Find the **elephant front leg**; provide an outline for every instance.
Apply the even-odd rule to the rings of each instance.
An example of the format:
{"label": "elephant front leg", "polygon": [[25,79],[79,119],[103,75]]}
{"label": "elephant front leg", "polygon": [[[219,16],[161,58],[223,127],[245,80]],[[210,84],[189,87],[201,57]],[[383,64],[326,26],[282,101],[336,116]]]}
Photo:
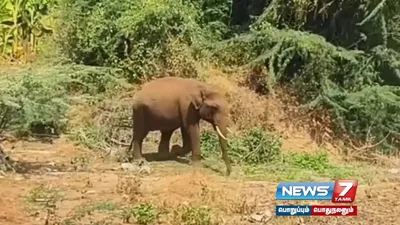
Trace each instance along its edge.
{"label": "elephant front leg", "polygon": [[192,164],[196,166],[201,166],[201,164],[200,157],[201,159],[200,152],[200,131],[198,123],[193,125],[189,126],[188,131],[188,135],[190,140],[192,152]]}
{"label": "elephant front leg", "polygon": [[187,130],[182,127],[181,129],[182,141],[183,146],[182,147],[183,151],[178,154],[180,156],[185,156],[190,153],[191,149],[191,145],[190,138],[188,134]]}

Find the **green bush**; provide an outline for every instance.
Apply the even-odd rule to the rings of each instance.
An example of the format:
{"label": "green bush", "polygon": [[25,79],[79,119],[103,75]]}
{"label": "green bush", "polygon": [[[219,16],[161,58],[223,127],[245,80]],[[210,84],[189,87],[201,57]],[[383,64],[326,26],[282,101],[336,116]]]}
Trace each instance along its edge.
{"label": "green bush", "polygon": [[366,165],[356,165],[338,164],[330,161],[326,151],[317,151],[319,152],[307,153],[281,153],[281,159],[266,164],[250,165],[246,165],[243,167],[243,171],[246,177],[250,178],[274,180],[279,181],[319,181],[329,179],[334,179],[356,178],[361,180],[366,179],[370,179],[371,175],[369,169],[364,167]]}
{"label": "green bush", "polygon": [[[58,36],[58,41],[61,48],[73,61],[87,65],[106,66],[117,66],[123,69],[130,81],[138,81],[138,79],[146,79],[168,69],[170,59],[178,56],[182,51],[174,52],[177,42],[181,48],[191,48],[185,57],[189,58],[201,54],[196,48],[213,36],[210,29],[203,29],[197,22],[203,20],[196,5],[186,1],[164,0],[160,1],[148,0],[132,0],[121,2],[117,4],[111,0],[94,1],[71,0],[63,0],[59,13]],[[186,68],[196,75],[194,57],[191,62],[186,62]],[[170,54],[176,52],[175,56]]]}
{"label": "green bush", "polygon": [[175,221],[179,221],[184,225],[210,225],[212,224],[211,215],[211,209],[207,207],[203,206],[183,205],[182,205],[175,211],[174,215],[175,217]]}
{"label": "green bush", "polygon": [[396,143],[399,138],[399,124],[391,118],[398,118],[399,93],[396,86],[400,86],[400,63],[399,42],[397,36],[400,30],[398,12],[398,1],[388,0],[383,4],[378,1],[371,1],[365,4],[347,1],[331,4],[318,3],[314,1],[291,1],[277,0],[267,4],[265,9],[255,22],[249,25],[249,31],[239,36],[214,45],[215,49],[215,57],[230,66],[234,65],[254,67],[266,66],[268,72],[263,83],[268,84],[269,92],[273,92],[275,84],[290,83],[294,87],[296,95],[309,109],[322,108],[328,108],[334,118],[336,134],[350,133],[356,139],[379,142],[390,133],[389,137],[382,145],[386,151],[397,149]]}
{"label": "green bush", "polygon": [[100,126],[91,125],[87,126],[70,128],[72,129],[71,135],[68,137],[75,141],[79,144],[89,149],[98,150],[107,150],[109,146],[107,145],[106,144],[107,137],[107,133],[105,129]]}
{"label": "green bush", "polygon": [[252,67],[266,66],[268,70],[266,82],[271,93],[275,84],[288,83],[292,84],[297,96],[302,101],[304,109],[328,108],[335,119],[335,130],[337,134],[350,133],[353,137],[363,140],[373,140],[377,142],[384,138],[390,132],[390,139],[384,142],[386,149],[395,149],[394,140],[399,139],[400,124],[392,118],[399,118],[398,108],[400,101],[398,87],[383,85],[379,69],[375,66],[378,61],[374,55],[366,52],[348,50],[337,47],[329,43],[320,36],[303,32],[291,30],[280,30],[265,22],[257,28],[244,35],[231,39],[227,42],[220,45],[216,52],[216,57],[230,64],[243,65]]}
{"label": "green bush", "polygon": [[[181,0],[134,0],[119,2],[108,0],[95,1],[71,0],[61,0],[56,14],[56,39],[62,51],[74,62],[89,65],[119,67],[130,82],[149,79],[162,73],[196,77],[199,69],[198,65],[205,61],[227,66],[266,67],[268,72],[263,83],[267,84],[268,91],[272,93],[276,84],[291,84],[297,96],[308,109],[324,108],[330,110],[334,120],[336,134],[341,135],[347,133],[363,141],[378,141],[388,136],[382,145],[389,152],[398,149],[400,126],[399,118],[400,52],[399,2],[394,0],[380,1],[345,1],[323,2],[308,0],[247,1],[243,3],[230,0]],[[68,81],[67,92],[71,93],[75,90],[93,96],[111,89],[117,91],[120,86],[120,76],[97,68],[92,71],[73,72],[73,82]],[[243,160],[249,163],[272,160],[274,154],[257,147],[253,140],[240,138],[230,141],[231,153],[237,162]],[[44,112],[34,110],[42,122],[61,121],[65,104],[55,103],[60,106]],[[215,149],[214,145],[206,144],[203,153],[205,157]],[[19,106],[13,105],[6,99],[3,104],[8,104],[7,110],[16,110]],[[16,111],[26,119],[31,112]],[[26,122],[12,122],[26,125],[33,123],[33,118]],[[252,133],[256,140],[261,140],[261,134]],[[259,151],[262,156],[256,157],[253,151]],[[207,135],[202,138],[215,143]],[[8,96],[14,95],[3,90]],[[44,98],[31,101],[44,101]],[[91,99],[96,102],[98,98]]]}
{"label": "green bush", "polygon": [[71,106],[81,102],[94,103],[100,100],[111,93],[122,90],[125,85],[126,81],[118,77],[118,72],[105,68],[100,68],[70,65],[48,66],[40,66],[28,68],[21,68],[15,71],[5,71],[0,73],[0,132],[5,131],[14,133],[18,135],[27,135],[37,132],[44,132],[48,133],[49,131],[38,130],[38,126],[44,126],[44,129],[53,128],[56,134],[60,134],[68,128],[68,122],[69,118],[67,114]]}
{"label": "green bush", "polygon": [[14,76],[10,78],[4,77],[0,80],[0,116],[1,120],[0,125],[0,132],[5,131],[16,132],[20,135],[25,135],[31,133],[33,125],[40,125],[47,126],[54,129],[58,133],[64,130],[67,121],[66,114],[70,102],[66,91],[62,83],[63,81],[62,77],[52,76],[52,77],[36,75],[29,73],[24,73],[19,76]]}
{"label": "green bush", "polygon": [[214,156],[220,152],[219,145],[218,137],[216,136],[214,132],[208,131],[206,130],[201,132],[200,137],[201,149],[201,153],[202,157],[207,158]]}
{"label": "green bush", "polygon": [[274,134],[266,132],[259,128],[253,128],[246,132],[241,140],[231,141],[230,146],[235,155],[241,157],[238,157],[238,161],[247,163],[248,164],[257,164],[268,163],[274,161],[280,157],[281,151],[281,143],[278,136]]}
{"label": "green bush", "polygon": [[147,203],[143,203],[139,205],[134,207],[132,210],[132,214],[136,219],[138,223],[138,224],[145,225],[149,224],[153,222],[157,219],[158,215],[157,210],[152,204]]}
{"label": "green bush", "polygon": [[[271,162],[276,160],[280,158],[281,150],[281,143],[279,139],[276,135],[266,132],[259,128],[254,128],[247,131],[240,136],[229,139],[228,144],[228,153],[231,159],[238,163],[243,163],[251,165],[254,164],[262,164]],[[209,131],[205,131],[201,133],[201,148],[202,156],[206,158],[220,154],[220,149],[219,145],[218,138],[215,134]]]}
{"label": "green bush", "polygon": [[[281,145],[280,138],[275,134],[266,132],[259,128],[254,128],[244,132],[238,136],[230,137],[228,144],[228,153],[232,161],[243,166],[244,172],[247,176],[256,177],[262,176],[264,179],[266,175],[273,179],[284,180],[294,180],[299,181],[303,180],[315,179],[315,177],[329,177],[333,179],[337,179],[347,177],[359,177],[364,174],[355,166],[339,165],[330,162],[327,152],[322,150],[314,153],[289,153],[281,152]],[[213,132],[204,130],[201,134],[201,150],[203,158],[210,158],[217,157],[221,154],[217,135]]]}
{"label": "green bush", "polygon": [[332,167],[329,161],[328,156],[326,152],[318,152],[316,153],[295,153],[288,155],[284,158],[287,163],[294,166],[302,169],[306,169],[314,171],[321,173],[326,171],[328,169],[332,168]]}

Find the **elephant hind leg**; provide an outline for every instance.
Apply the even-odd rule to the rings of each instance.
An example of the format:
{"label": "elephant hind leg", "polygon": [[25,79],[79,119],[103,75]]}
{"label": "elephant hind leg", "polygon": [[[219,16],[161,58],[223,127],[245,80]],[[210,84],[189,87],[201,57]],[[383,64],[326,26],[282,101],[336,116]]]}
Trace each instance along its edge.
{"label": "elephant hind leg", "polygon": [[133,160],[141,160],[143,159],[142,152],[142,144],[144,139],[147,135],[149,132],[145,127],[144,121],[141,115],[142,111],[138,111],[134,116],[134,120],[133,133],[132,141],[130,147],[132,151],[133,156]]}
{"label": "elephant hind leg", "polygon": [[162,131],[161,134],[161,139],[158,148],[158,153],[165,155],[169,154],[170,142],[171,137],[174,131],[175,130],[172,130],[168,131]]}

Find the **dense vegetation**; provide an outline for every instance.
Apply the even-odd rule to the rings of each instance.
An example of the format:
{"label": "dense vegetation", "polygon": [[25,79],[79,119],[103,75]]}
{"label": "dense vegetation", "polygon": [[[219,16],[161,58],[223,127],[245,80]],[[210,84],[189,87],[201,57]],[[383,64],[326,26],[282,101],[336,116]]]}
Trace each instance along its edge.
{"label": "dense vegetation", "polygon": [[[70,104],[96,105],[100,111],[117,111],[119,106],[105,107],[108,98],[117,96],[133,84],[167,73],[179,76],[198,77],[203,67],[209,64],[222,69],[231,68],[242,68],[267,71],[260,81],[260,94],[273,94],[276,85],[289,85],[307,109],[326,109],[333,119],[335,132],[338,136],[348,134],[363,142],[382,143],[378,146],[389,153],[398,147],[400,123],[400,3],[396,0],[346,0],[334,1],[316,0],[249,0],[245,1],[229,0],[130,0],[123,1],[102,0],[0,0],[0,48],[4,57],[11,61],[33,52],[44,55],[57,49],[58,57],[68,59],[51,70],[42,71],[41,75],[31,70],[24,71],[1,86],[0,113],[0,130],[12,129],[26,132],[34,122],[55,123],[57,127],[65,127],[66,110]],[[109,127],[99,127],[99,120],[112,121],[112,117],[103,118],[74,129],[76,138],[86,145],[101,148],[108,147],[87,139],[106,139]]]}

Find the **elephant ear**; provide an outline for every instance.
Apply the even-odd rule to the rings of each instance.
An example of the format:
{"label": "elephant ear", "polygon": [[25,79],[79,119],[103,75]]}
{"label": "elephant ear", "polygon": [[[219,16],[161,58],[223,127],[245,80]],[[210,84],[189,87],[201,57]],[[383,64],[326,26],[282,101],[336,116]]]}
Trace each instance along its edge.
{"label": "elephant ear", "polygon": [[200,108],[203,104],[205,99],[205,95],[203,90],[201,90],[197,93],[192,95],[192,103],[197,111],[198,110],[200,109]]}
{"label": "elephant ear", "polygon": [[213,98],[215,95],[216,94],[214,90],[208,86],[202,85],[203,86],[199,86],[199,89],[197,93],[193,95],[192,102],[196,110],[207,108],[207,109],[212,111],[212,113],[216,110],[218,109],[218,104]]}

